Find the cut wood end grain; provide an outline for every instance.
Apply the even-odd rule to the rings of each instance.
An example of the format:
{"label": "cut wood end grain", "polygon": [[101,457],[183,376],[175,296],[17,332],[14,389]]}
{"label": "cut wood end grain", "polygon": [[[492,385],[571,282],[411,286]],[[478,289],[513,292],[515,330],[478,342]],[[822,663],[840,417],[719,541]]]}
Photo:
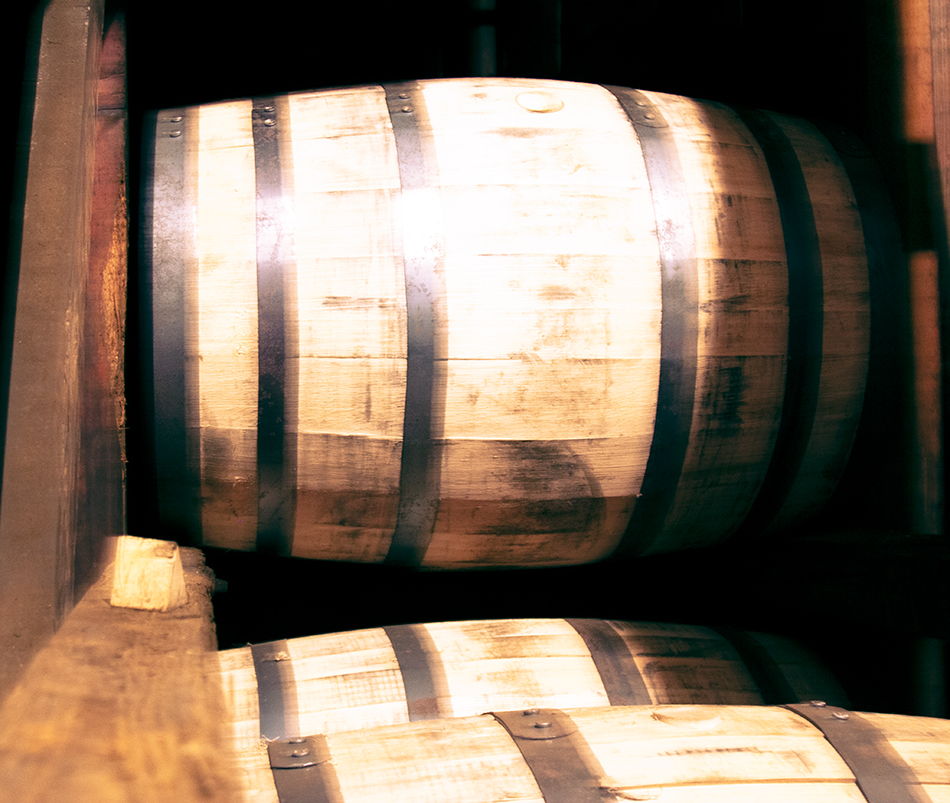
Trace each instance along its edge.
{"label": "cut wood end grain", "polygon": [[117,539],[113,584],[110,599],[111,606],[166,612],[185,605],[188,600],[180,551],[178,545],[174,542],[123,535]]}

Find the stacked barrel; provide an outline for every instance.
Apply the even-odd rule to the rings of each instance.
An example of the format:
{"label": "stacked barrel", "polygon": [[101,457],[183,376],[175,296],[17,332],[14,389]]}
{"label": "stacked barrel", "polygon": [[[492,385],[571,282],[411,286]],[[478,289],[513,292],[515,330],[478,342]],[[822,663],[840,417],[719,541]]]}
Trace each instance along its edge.
{"label": "stacked barrel", "polygon": [[[826,502],[844,468],[860,417],[869,358],[870,282],[884,266],[866,152],[845,133],[786,116],[624,88],[516,79],[458,79],[303,93],[160,111],[150,127],[145,241],[152,288],[155,447],[160,516],[166,529],[211,546],[303,557],[442,569],[560,566],[716,544],[734,534],[767,535],[809,517]],[[580,620],[508,620],[391,627],[255,646],[218,655],[249,800],[393,800],[709,800],[854,800],[915,800],[950,795],[950,764],[931,743],[947,742],[947,724],[852,714],[828,679],[766,637],[681,627]]]}

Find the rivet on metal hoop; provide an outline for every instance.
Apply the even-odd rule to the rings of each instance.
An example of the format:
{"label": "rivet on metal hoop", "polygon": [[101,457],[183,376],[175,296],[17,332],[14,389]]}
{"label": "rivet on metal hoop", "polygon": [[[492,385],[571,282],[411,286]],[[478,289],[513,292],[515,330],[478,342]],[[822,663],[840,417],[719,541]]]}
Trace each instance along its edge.
{"label": "rivet on metal hoop", "polygon": [[840,711],[836,711],[832,713],[833,718],[840,720],[847,720],[851,717],[848,712]]}
{"label": "rivet on metal hoop", "polygon": [[410,106],[405,106],[401,108],[401,112],[406,113],[411,113],[414,109]]}
{"label": "rivet on metal hoop", "polygon": [[182,131],[178,130],[177,130],[170,132],[169,136],[173,138],[175,138],[181,136]]}
{"label": "rivet on metal hoop", "polygon": [[263,120],[264,125],[270,127],[272,127],[276,125],[276,121],[272,118],[268,118]]}

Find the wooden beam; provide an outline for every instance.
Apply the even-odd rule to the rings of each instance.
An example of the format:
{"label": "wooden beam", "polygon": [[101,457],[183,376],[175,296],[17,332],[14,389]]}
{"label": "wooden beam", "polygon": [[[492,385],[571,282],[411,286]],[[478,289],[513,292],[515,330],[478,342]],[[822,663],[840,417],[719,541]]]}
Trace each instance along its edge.
{"label": "wooden beam", "polygon": [[110,803],[124,801],[174,801],[178,803],[223,803],[238,800],[221,742],[223,699],[220,682],[204,668],[216,648],[210,596],[215,582],[199,551],[184,548],[181,552],[188,600],[184,606],[164,613],[111,607],[112,572],[106,571],[79,602],[47,646],[40,651],[21,682],[0,709],[0,785],[5,799],[26,803],[65,801],[72,803]]}
{"label": "wooden beam", "polygon": [[[113,42],[102,60],[104,0],[53,0],[46,5],[34,41],[36,61],[29,60],[24,77],[24,134],[18,152],[29,160],[13,214],[21,218],[9,273],[17,280],[6,289],[15,294],[15,316],[5,326],[4,354],[9,363],[8,399],[0,509],[0,700],[6,695],[34,654],[49,638],[100,570],[103,538],[124,531],[122,463],[119,433],[122,422],[121,342],[123,337],[127,239],[125,183],[124,44]],[[110,119],[97,119],[100,66],[107,65]]]}

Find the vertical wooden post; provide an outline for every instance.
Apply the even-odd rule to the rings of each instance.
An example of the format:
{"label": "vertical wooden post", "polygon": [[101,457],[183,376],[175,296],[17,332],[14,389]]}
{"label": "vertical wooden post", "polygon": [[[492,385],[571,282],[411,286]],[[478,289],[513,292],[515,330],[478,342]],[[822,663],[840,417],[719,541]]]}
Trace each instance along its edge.
{"label": "vertical wooden post", "polygon": [[[934,147],[937,166],[939,216],[936,224],[940,235],[939,256],[939,274],[936,290],[938,297],[937,309],[942,327],[937,345],[940,350],[939,363],[942,373],[938,378],[938,391],[944,401],[940,422],[942,426],[939,441],[942,450],[948,429],[946,422],[948,381],[950,377],[944,362],[950,353],[950,333],[947,325],[950,320],[950,0],[931,0],[930,9],[931,63],[934,101],[933,109]],[[947,531],[946,502],[944,498],[942,532]],[[945,481],[945,473],[939,479],[942,488]]]}
{"label": "vertical wooden post", "polygon": [[[104,9],[104,0],[53,0],[45,5],[37,34],[35,66],[24,77],[24,141],[18,151],[28,162],[14,215],[21,217],[11,274],[16,277],[13,321],[8,326],[9,380],[0,512],[0,699],[8,692],[35,652],[48,640],[100,569],[104,538],[123,530],[123,499],[116,399],[121,397],[121,340],[123,332],[126,250],[124,172],[126,141],[124,115],[103,124],[97,118]],[[110,102],[124,107],[124,89]],[[119,57],[112,72],[124,73]],[[97,150],[97,127],[105,146]],[[94,205],[94,186],[101,196]]]}
{"label": "vertical wooden post", "polygon": [[898,0],[902,64],[902,136],[908,156],[907,189],[908,261],[912,329],[913,421],[914,442],[910,450],[912,492],[909,527],[915,532],[938,533],[943,531],[944,501],[942,439],[943,420],[939,295],[940,253],[946,258],[946,214],[941,189],[950,171],[950,164],[936,158],[936,120],[945,118],[950,101],[945,94],[935,93],[934,53],[945,72],[947,38],[934,42],[930,15],[944,13],[948,0]]}

